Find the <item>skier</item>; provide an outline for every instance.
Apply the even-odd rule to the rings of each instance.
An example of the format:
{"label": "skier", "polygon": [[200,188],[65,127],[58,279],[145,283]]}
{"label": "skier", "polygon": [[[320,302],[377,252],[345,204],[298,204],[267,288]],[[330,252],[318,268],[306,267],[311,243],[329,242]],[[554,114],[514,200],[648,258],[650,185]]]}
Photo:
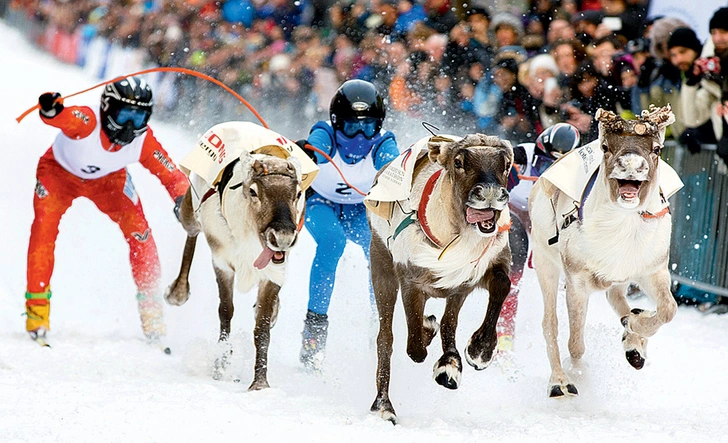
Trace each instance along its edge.
{"label": "skier", "polygon": [[32,226],[27,261],[26,328],[32,338],[44,345],[46,333],[50,330],[51,277],[54,267],[54,252],[60,219],[76,198],[85,196],[120,227],[128,244],[133,278],[138,289],[137,299],[144,335],[151,344],[159,345],[165,330],[160,294],[160,266],[157,249],[137,194],[126,166],[137,161],[158,177],[175,203],[174,212],[178,215],[180,202],[189,185],[185,175],[179,170],[148,127],[153,105],[151,88],[143,79],[128,77],[107,85],[101,95],[100,109],[94,110],[85,106],[65,107],[60,93],[44,93],[39,98],[39,113],[43,122],[61,130],[50,148],[39,160],[33,205],[35,214]]}
{"label": "skier", "polygon": [[527,259],[529,246],[530,220],[528,213],[528,197],[533,184],[532,180],[518,178],[518,174],[536,179],[559,157],[580,145],[580,132],[573,126],[567,123],[557,123],[543,131],[537,138],[535,143],[521,143],[514,148],[514,168],[509,179],[508,187],[510,194],[509,206],[511,210],[512,225],[509,237],[513,259],[511,272],[512,288],[503,305],[497,326],[498,344],[499,353],[508,361],[513,348],[513,340],[520,282]]}
{"label": "skier", "polygon": [[[312,185],[313,193],[307,200],[305,226],[317,243],[317,247],[310,274],[308,311],[305,318],[300,359],[307,369],[318,370],[322,362],[327,337],[328,321],[327,313],[334,285],[336,270],[348,239],[362,247],[368,261],[369,257],[370,232],[362,196],[348,185],[350,184],[365,193],[369,190],[377,171],[400,154],[393,133],[381,129],[386,114],[383,99],[372,83],[361,80],[348,80],[337,90],[330,104],[330,121],[319,121],[311,129],[307,140],[298,141],[302,145],[309,144],[327,153],[333,160],[333,164],[320,154],[309,151],[314,156],[321,170]],[[369,281],[370,299],[374,307],[373,292]],[[334,164],[340,169],[349,184],[345,183]]]}

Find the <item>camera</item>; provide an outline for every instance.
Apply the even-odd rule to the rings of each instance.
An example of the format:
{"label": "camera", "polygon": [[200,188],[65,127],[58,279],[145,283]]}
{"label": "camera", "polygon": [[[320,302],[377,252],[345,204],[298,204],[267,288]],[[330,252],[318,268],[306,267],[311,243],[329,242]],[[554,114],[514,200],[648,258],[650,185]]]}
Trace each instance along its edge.
{"label": "camera", "polygon": [[695,65],[697,65],[702,73],[715,74],[720,74],[721,69],[720,66],[720,59],[716,57],[712,57],[708,58],[699,58],[695,60]]}

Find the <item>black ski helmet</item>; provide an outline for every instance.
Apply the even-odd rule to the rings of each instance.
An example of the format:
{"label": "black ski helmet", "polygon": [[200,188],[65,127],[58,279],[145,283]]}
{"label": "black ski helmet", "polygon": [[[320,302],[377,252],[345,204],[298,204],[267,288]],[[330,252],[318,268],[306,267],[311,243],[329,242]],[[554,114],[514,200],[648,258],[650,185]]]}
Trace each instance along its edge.
{"label": "black ski helmet", "polygon": [[550,158],[554,159],[579,146],[580,140],[580,133],[575,127],[567,123],[558,123],[543,131],[537,138],[536,143],[536,152]]}
{"label": "black ski helmet", "polygon": [[137,77],[131,76],[106,85],[101,95],[100,105],[101,127],[112,143],[120,145],[125,145],[129,143],[136,137],[144,133],[147,129],[147,123],[152,113],[153,103],[152,91],[150,85],[145,81]]}
{"label": "black ski helmet", "polygon": [[377,122],[375,135],[381,130],[383,121],[386,115],[383,97],[377,91],[375,86],[371,83],[366,81],[356,79],[347,81],[337,90],[331,101],[329,110],[331,123],[335,131],[343,131],[344,120],[354,118],[354,119],[375,118]]}

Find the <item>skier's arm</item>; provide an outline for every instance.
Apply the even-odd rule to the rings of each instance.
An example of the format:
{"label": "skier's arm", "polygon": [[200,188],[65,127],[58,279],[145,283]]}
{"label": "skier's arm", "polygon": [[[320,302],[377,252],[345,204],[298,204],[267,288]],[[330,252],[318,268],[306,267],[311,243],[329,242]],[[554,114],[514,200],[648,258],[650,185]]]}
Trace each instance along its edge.
{"label": "skier's arm", "polygon": [[96,126],[96,118],[91,108],[84,106],[78,106],[64,107],[63,100],[59,93],[44,93],[39,98],[39,113],[43,122],[59,129],[68,137],[74,139],[81,139],[90,135]]}
{"label": "skier's arm", "polygon": [[[333,149],[331,137],[325,130],[316,127],[309,135],[307,143],[321,150],[329,155],[330,157],[333,156]],[[320,165],[329,161],[324,156],[315,151],[316,161]]]}
{"label": "skier's arm", "polygon": [[379,170],[388,163],[396,158],[400,154],[394,137],[388,137],[378,146],[373,154],[374,160],[374,165],[376,170]]}
{"label": "skier's arm", "polygon": [[189,187],[189,182],[187,178],[175,164],[168,154],[161,145],[154,135],[151,127],[148,127],[139,162],[161,181],[172,199],[176,202],[184,195]]}

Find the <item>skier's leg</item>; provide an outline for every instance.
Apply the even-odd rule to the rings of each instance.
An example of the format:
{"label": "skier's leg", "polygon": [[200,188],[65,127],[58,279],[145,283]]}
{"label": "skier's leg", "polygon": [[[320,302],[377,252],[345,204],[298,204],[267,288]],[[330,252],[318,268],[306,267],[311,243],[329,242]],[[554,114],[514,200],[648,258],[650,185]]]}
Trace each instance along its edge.
{"label": "skier's leg", "polygon": [[344,226],[347,239],[362,247],[367,261],[367,273],[366,277],[368,285],[370,301],[373,313],[376,313],[376,303],[371,282],[371,277],[369,269],[370,265],[370,255],[371,232],[366,215],[366,208],[364,204],[356,204],[342,206],[342,223]]}
{"label": "skier's leg", "polygon": [[515,320],[518,303],[518,296],[520,288],[520,282],[527,258],[528,250],[528,237],[523,224],[519,218],[512,213],[512,226],[509,237],[512,254],[511,279],[511,290],[503,305],[497,324],[498,346],[498,351],[512,351],[513,347],[513,340],[515,329]]}
{"label": "skier's leg", "polygon": [[137,299],[144,335],[148,338],[154,340],[165,334],[165,328],[162,309],[160,285],[161,269],[155,242],[143,211],[142,205],[131,181],[131,176],[123,170],[98,180],[104,180],[94,191],[87,196],[96,204],[99,209],[107,215],[120,227],[129,246],[129,255],[133,278],[138,289]]}
{"label": "skier's leg", "polygon": [[51,291],[50,282],[54,267],[55,242],[58,234],[58,227],[61,218],[72,202],[75,197],[75,187],[80,180],[63,170],[53,158],[50,150],[40,160],[37,168],[35,193],[33,204],[35,216],[31,228],[31,232],[27,258],[26,330],[37,335],[45,333],[39,330],[50,330],[49,316]]}
{"label": "skier's leg", "polygon": [[315,194],[314,196],[308,199],[305,226],[316,242],[317,246],[310,274],[308,311],[306,317],[302,334],[302,345],[300,358],[304,365],[311,369],[318,370],[323,358],[323,353],[327,337],[328,319],[327,313],[333,289],[338,262],[342,255],[346,244],[346,235],[340,221],[336,210],[339,206]]}

